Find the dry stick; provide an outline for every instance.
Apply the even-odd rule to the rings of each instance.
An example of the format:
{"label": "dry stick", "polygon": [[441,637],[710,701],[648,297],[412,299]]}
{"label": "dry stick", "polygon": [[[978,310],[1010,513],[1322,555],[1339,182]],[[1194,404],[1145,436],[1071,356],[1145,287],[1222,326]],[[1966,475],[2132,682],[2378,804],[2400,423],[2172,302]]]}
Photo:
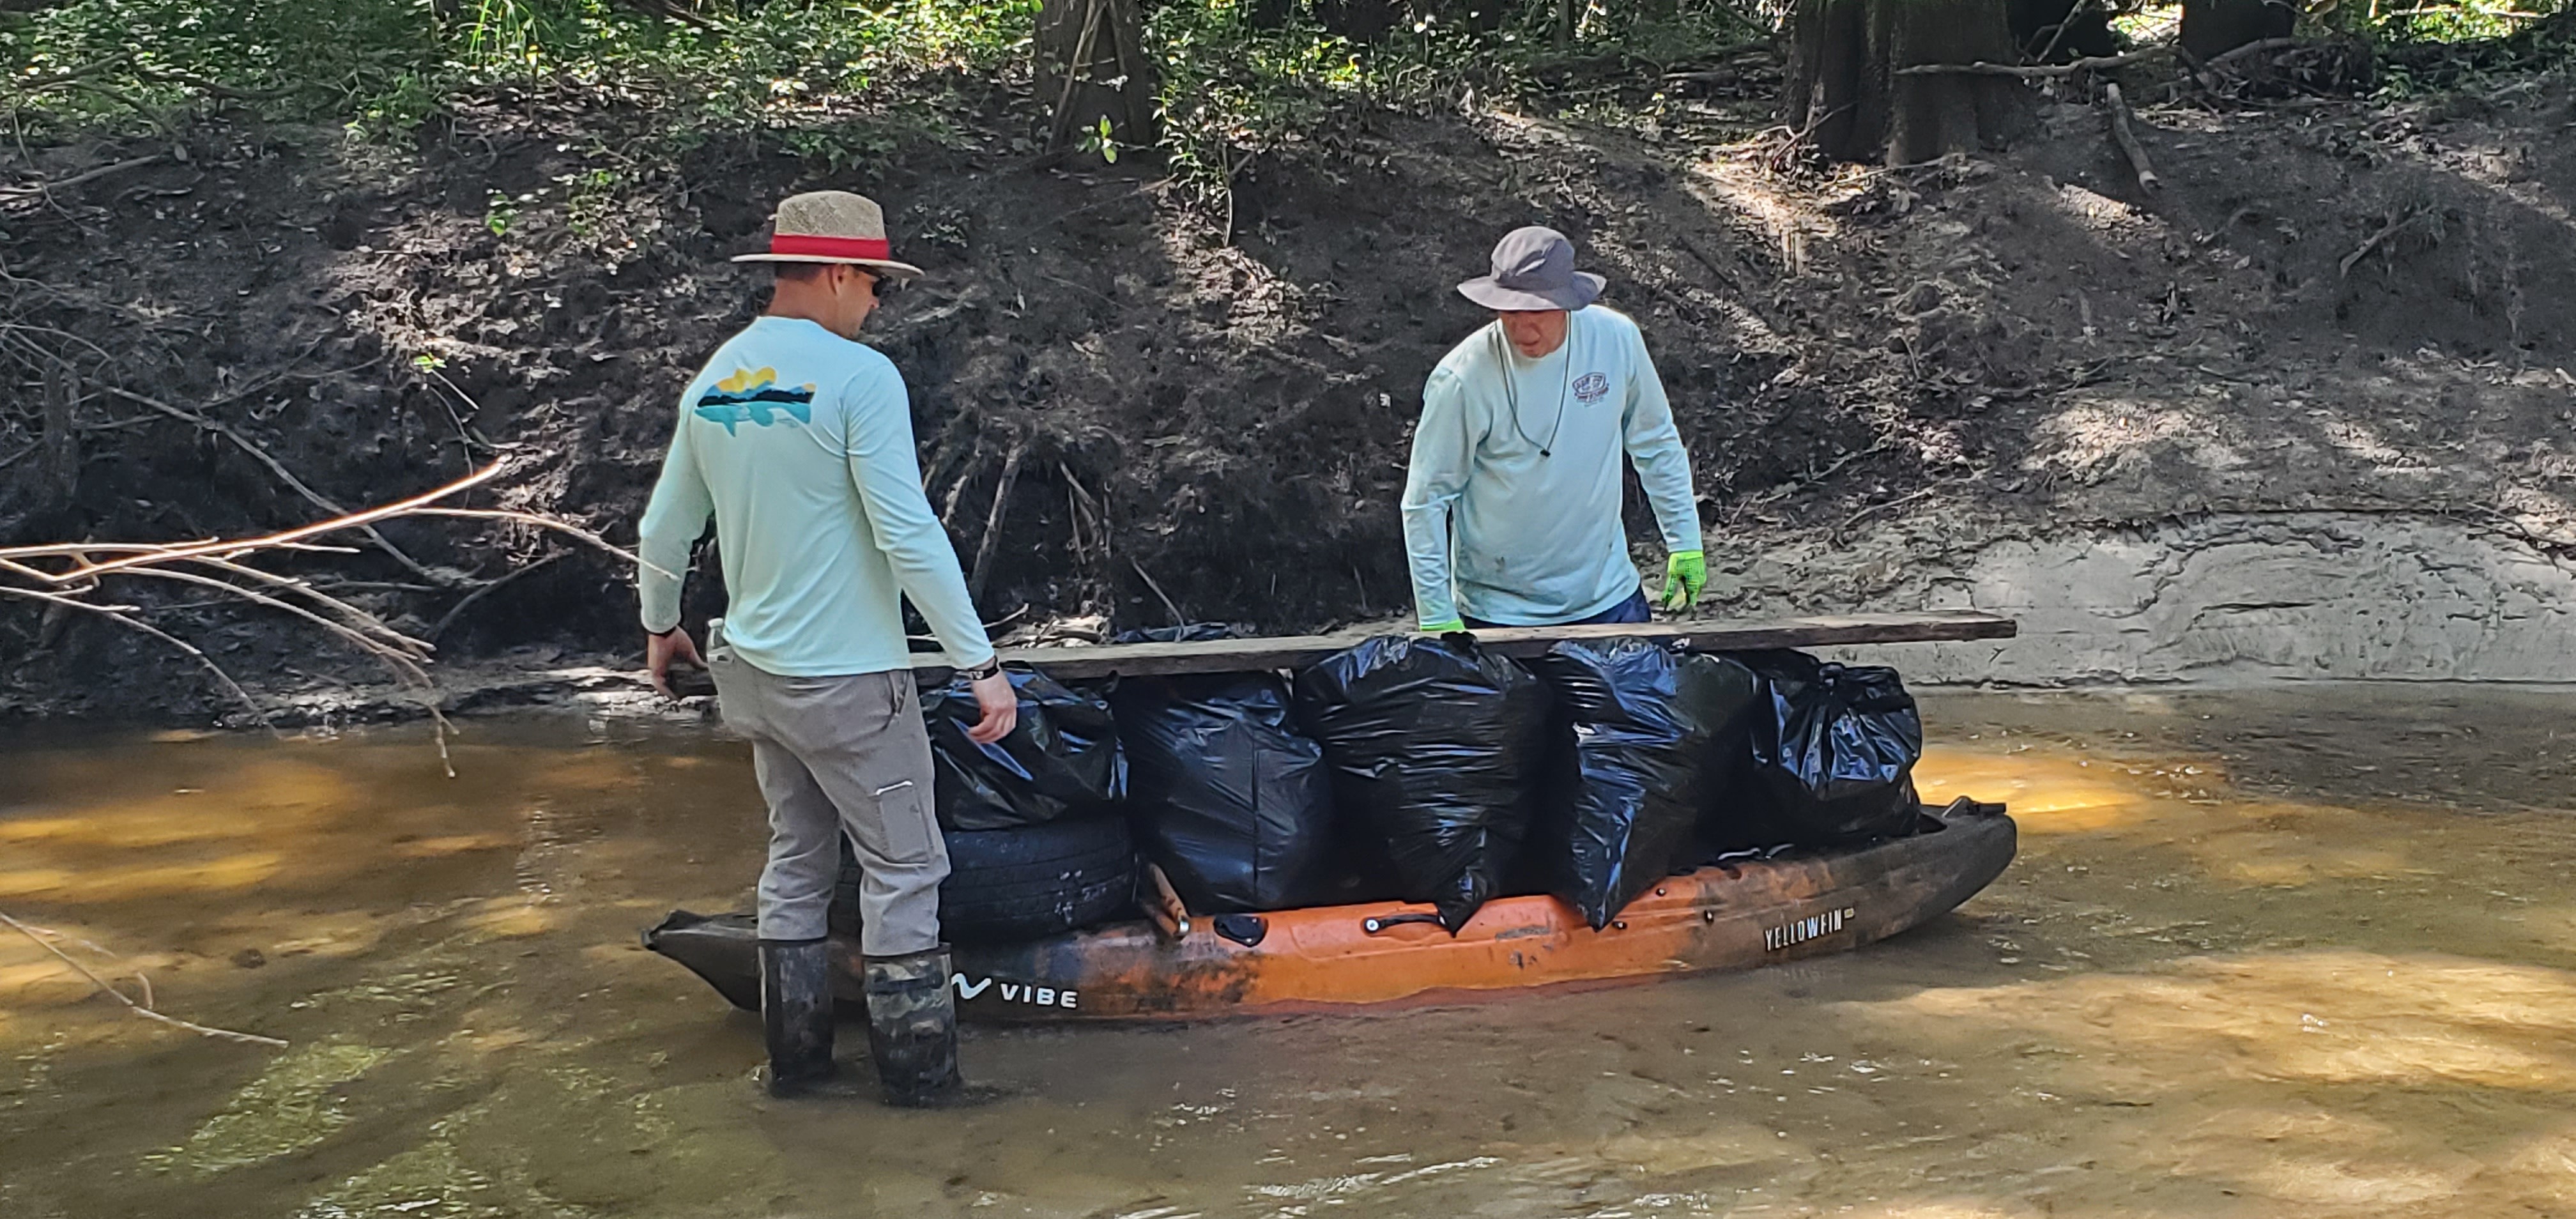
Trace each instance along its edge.
{"label": "dry stick", "polygon": [[[103,390],[223,437],[267,467],[273,474],[308,501],[325,510],[346,517],[351,515],[348,510],[318,493],[298,479],[276,458],[264,448],[227,424],[113,385],[101,385]],[[396,547],[371,526],[358,526],[370,539],[401,565],[430,583],[451,586],[455,582],[433,572]]]}
{"label": "dry stick", "polygon": [[1896,70],[1893,75],[1962,74],[2003,76],[2027,79],[2045,79],[2066,77],[2089,71],[2102,71],[2147,61],[2170,54],[2173,48],[2167,44],[2112,56],[2083,58],[2061,65],[2022,66],[1998,64],[1981,61],[1967,64],[1929,64],[1912,66]]}
{"label": "dry stick", "polygon": [[427,631],[426,636],[432,643],[441,638],[449,627],[471,607],[496,590],[532,573],[546,568],[565,557],[570,552],[558,551],[536,562],[520,568],[473,591],[460,600]]}
{"label": "dry stick", "polygon": [[970,598],[981,601],[990,574],[991,562],[998,545],[1000,530],[1026,448],[1025,443],[1015,445],[1006,458],[983,535],[980,540],[969,583]]}
{"label": "dry stick", "polygon": [[101,991],[114,998],[137,1015],[206,1036],[285,1049],[290,1044],[281,1039],[205,1026],[164,1014],[150,1006],[149,982],[145,981],[146,1001],[139,1003],[112,986],[87,967],[38,934],[35,930],[4,912],[0,912],[0,920],[75,970]]}
{"label": "dry stick", "polygon": [[351,642],[367,653],[377,657],[396,673],[397,678],[414,680],[426,685],[432,684],[425,671],[419,668],[415,660],[402,650],[379,641],[359,630],[332,620],[301,606],[238,585],[204,576],[150,567],[136,567],[121,573],[129,577],[159,578],[213,588],[248,601],[295,615]]}
{"label": "dry stick", "polygon": [[2207,62],[2212,69],[2240,59],[2274,50],[2286,49],[2302,45],[2302,39],[2284,37],[2258,40],[2230,50],[2210,58]]}
{"label": "dry stick", "polygon": [[422,507],[405,514],[513,522],[535,526],[573,539],[622,560],[675,580],[680,579],[679,575],[641,558],[639,553],[620,547],[589,531],[565,521],[533,513],[502,509],[473,509]]}
{"label": "dry stick", "polygon": [[[217,539],[162,547],[103,563],[84,563],[63,575],[69,577],[98,576],[145,563],[195,558],[204,555],[235,555],[258,550],[289,546],[309,538],[368,525],[375,521],[420,512],[432,503],[488,480],[503,471],[506,464],[498,462],[443,486],[400,501],[263,536],[236,540]],[[0,559],[56,555],[76,552],[81,546],[0,547]]]}
{"label": "dry stick", "polygon": [[0,585],[0,597],[19,597],[98,614],[129,628],[154,637],[185,653],[214,676],[265,725],[274,728],[269,712],[226,672],[197,647],[129,615],[135,607],[104,607],[71,597],[41,591]]}
{"label": "dry stick", "polygon": [[[1130,558],[1131,566],[1161,601],[1170,615],[1175,626],[1187,626],[1187,619],[1172,599],[1137,560]],[[1363,603],[1365,598],[1363,585]]]}
{"label": "dry stick", "polygon": [[2423,213],[2415,211],[2410,211],[2402,216],[2392,219],[2371,235],[2356,249],[2342,258],[2339,263],[2339,278],[2346,278],[2355,265],[2397,232],[2412,224]]}
{"label": "dry stick", "polygon": [[2076,0],[2054,30],[2049,41],[2035,58],[2044,64],[2055,52],[2077,17],[2090,9],[2095,0]]}
{"label": "dry stick", "polygon": [[2105,82],[2104,95],[2115,141],[2132,168],[2141,191],[2151,193],[2160,189],[2161,181],[2133,129],[2131,112],[2117,83]]}
{"label": "dry stick", "polygon": [[[186,561],[260,582],[285,591],[307,597],[319,607],[337,616],[352,628],[368,633],[387,645],[425,655],[434,650],[427,641],[405,635],[373,615],[337,598],[305,580],[275,574],[222,558],[195,558]],[[445,591],[428,586],[402,585],[401,590],[434,592]],[[318,548],[288,547],[300,551]]]}
{"label": "dry stick", "polygon": [[1079,34],[1072,56],[1066,64],[1066,78],[1051,125],[1049,149],[1062,149],[1071,138],[1070,104],[1078,81],[1078,74],[1087,66],[1105,0],[1093,0],[1086,10],[1085,26]]}
{"label": "dry stick", "polygon": [[[318,606],[337,616],[347,627],[370,637],[362,646],[396,648],[424,655],[433,650],[425,641],[406,636],[374,616],[320,590],[305,581],[268,572],[219,557],[199,556],[177,561],[194,563],[310,598]],[[96,581],[75,575],[58,575],[9,558],[0,557],[0,569],[40,583],[55,585],[75,594],[97,586]],[[122,573],[209,583],[254,601],[266,600],[254,591],[200,577],[163,571],[148,564],[124,569]],[[133,545],[101,544],[86,549],[138,550]],[[350,553],[344,549],[291,546],[280,549],[315,550]],[[301,613],[295,606],[280,604],[280,608]],[[407,586],[435,592],[425,586]]]}
{"label": "dry stick", "polygon": [[939,515],[943,527],[953,528],[954,517],[964,490],[980,470],[980,460],[985,452],[980,434],[975,440],[956,480],[943,498]]}
{"label": "dry stick", "polygon": [[75,186],[115,173],[172,159],[168,153],[159,153],[131,159],[92,169],[65,179],[40,181],[17,185],[0,192],[0,199],[24,199]]}
{"label": "dry stick", "polygon": [[278,100],[292,95],[298,90],[293,86],[263,90],[244,90],[221,84],[200,76],[180,70],[136,65],[133,70],[139,78],[159,82],[173,82],[186,85],[213,96],[240,101],[265,101]]}
{"label": "dry stick", "polygon": [[[1079,539],[1087,533],[1091,541],[1100,544],[1104,558],[1107,553],[1107,539],[1105,527],[1092,503],[1092,496],[1070,469],[1068,464],[1060,462],[1058,468],[1067,485],[1073,523]],[[1078,546],[1077,562],[1087,558],[1087,547]]]}

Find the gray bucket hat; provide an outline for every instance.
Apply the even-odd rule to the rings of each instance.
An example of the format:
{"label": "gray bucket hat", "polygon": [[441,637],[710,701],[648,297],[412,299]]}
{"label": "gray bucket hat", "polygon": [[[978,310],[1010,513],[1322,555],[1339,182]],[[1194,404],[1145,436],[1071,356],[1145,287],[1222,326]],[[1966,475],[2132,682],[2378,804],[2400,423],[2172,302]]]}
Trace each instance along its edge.
{"label": "gray bucket hat", "polygon": [[1457,291],[1478,305],[1501,311],[1580,310],[1597,300],[1607,282],[1601,275],[1574,271],[1575,248],[1564,235],[1547,227],[1531,226],[1512,231],[1499,242],[1492,254],[1492,274],[1459,284]]}

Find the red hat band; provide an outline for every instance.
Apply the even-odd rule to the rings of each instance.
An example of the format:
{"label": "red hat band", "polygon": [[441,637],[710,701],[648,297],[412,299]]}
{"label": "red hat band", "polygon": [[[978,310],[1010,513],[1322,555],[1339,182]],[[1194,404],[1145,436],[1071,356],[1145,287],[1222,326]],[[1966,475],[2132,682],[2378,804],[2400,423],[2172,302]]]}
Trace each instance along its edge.
{"label": "red hat band", "polygon": [[770,240],[769,251],[772,255],[799,257],[844,258],[886,261],[891,259],[891,243],[883,238],[851,238],[789,233],[774,233]]}

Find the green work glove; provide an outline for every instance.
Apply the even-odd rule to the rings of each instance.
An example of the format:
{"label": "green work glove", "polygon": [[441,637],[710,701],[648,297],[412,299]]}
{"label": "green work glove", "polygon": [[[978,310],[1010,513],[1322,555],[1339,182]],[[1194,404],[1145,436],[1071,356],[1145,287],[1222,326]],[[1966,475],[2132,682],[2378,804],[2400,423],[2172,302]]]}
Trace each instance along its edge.
{"label": "green work glove", "polygon": [[1667,612],[1677,611],[1696,604],[1707,580],[1706,566],[1703,552],[1698,550],[1673,552],[1669,557],[1663,588],[1663,607]]}
{"label": "green work glove", "polygon": [[1466,627],[1461,619],[1453,618],[1444,622],[1421,625],[1419,629],[1424,633],[1439,635],[1466,631]]}

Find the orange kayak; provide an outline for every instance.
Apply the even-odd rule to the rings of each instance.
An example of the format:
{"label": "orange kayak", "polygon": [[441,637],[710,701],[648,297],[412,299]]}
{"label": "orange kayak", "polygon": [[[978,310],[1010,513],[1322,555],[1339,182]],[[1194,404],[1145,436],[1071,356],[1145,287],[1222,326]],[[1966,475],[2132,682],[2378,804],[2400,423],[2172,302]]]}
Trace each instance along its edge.
{"label": "orange kayak", "polygon": [[[2016,826],[2000,807],[1961,801],[1944,810],[1926,809],[1922,833],[1852,849],[1711,866],[1668,878],[1598,932],[1553,896],[1508,897],[1487,902],[1453,938],[1439,926],[1429,905],[1379,903],[1115,924],[1022,943],[958,946],[953,980],[961,1018],[985,1022],[1145,1020],[1344,1010],[1398,1003],[1444,1002],[1536,988],[1607,985],[1759,966],[1856,948],[1916,927],[1957,907],[1998,877],[2016,854]],[[758,1008],[757,940],[751,915],[705,916],[679,910],[644,935],[645,946],[686,965],[739,1008]],[[857,1014],[856,944],[843,942],[839,1000]]]}

